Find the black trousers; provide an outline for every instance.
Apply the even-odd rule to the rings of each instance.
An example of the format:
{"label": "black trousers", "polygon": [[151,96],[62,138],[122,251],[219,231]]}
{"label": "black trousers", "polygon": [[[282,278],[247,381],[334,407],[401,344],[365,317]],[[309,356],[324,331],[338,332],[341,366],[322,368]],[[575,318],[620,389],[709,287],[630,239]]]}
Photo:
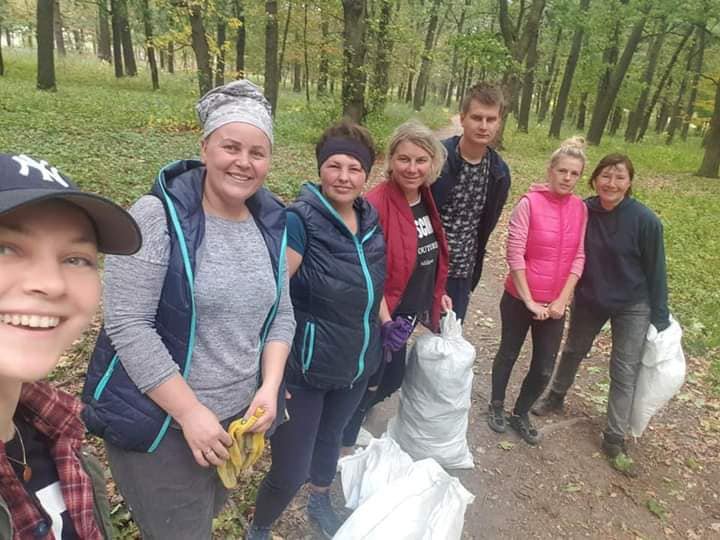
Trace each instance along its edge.
{"label": "black trousers", "polygon": [[501,343],[493,364],[492,375],[492,401],[504,402],[508,381],[530,328],[533,348],[530,368],[524,380],[514,408],[514,414],[527,414],[534,403],[544,391],[552,375],[564,328],[564,317],[560,319],[549,318],[542,321],[533,319],[533,314],[526,308],[525,303],[504,291],[500,304],[502,328]]}

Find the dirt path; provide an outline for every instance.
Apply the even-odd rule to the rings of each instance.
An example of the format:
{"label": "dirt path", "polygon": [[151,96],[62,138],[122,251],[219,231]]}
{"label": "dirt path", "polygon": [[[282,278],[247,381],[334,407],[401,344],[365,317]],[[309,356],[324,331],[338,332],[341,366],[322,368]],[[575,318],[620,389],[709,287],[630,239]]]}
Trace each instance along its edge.
{"label": "dirt path", "polygon": [[[641,476],[632,480],[611,469],[600,452],[600,434],[603,428],[608,383],[607,368],[609,337],[601,336],[581,369],[563,415],[535,420],[544,440],[534,449],[510,432],[501,436],[491,431],[486,423],[491,364],[499,342],[499,304],[505,275],[504,248],[509,207],[491,239],[481,282],[473,296],[465,325],[466,338],[477,348],[477,354],[468,439],[477,464],[474,470],[453,472],[477,499],[467,510],[463,537],[469,539],[524,538],[595,538],[599,539],[720,538],[720,401],[708,398],[700,374],[708,365],[701,359],[689,359],[689,380],[673,403],[655,420],[641,440],[630,445],[630,453],[641,466]],[[304,520],[305,495],[297,496],[275,531],[288,540],[313,538],[313,530]],[[397,395],[374,410],[365,427],[379,437],[397,408]],[[515,368],[508,390],[508,408],[516,396],[522,379],[527,370],[529,347],[527,343]],[[456,118],[454,125],[437,132],[443,138],[460,130]],[[338,505],[343,504],[339,485],[336,491]],[[506,156],[512,168],[513,155]]]}

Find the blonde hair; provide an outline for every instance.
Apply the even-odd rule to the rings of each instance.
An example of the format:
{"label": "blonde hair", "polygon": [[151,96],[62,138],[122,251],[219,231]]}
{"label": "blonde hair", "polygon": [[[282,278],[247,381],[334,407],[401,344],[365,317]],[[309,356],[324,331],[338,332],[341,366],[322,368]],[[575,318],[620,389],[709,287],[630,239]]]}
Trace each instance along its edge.
{"label": "blonde hair", "polygon": [[549,161],[549,167],[554,167],[561,157],[569,157],[577,159],[581,161],[584,169],[587,159],[585,152],[586,142],[582,136],[574,136],[561,143],[560,147],[555,150],[552,154]]}
{"label": "blonde hair", "polygon": [[417,121],[412,120],[404,123],[397,127],[391,136],[388,145],[385,169],[385,176],[389,179],[392,173],[391,164],[392,157],[397,150],[398,146],[404,142],[409,142],[423,149],[430,155],[431,161],[431,166],[425,181],[426,186],[432,184],[437,178],[441,171],[447,156],[447,152],[445,148],[432,131],[423,124]]}

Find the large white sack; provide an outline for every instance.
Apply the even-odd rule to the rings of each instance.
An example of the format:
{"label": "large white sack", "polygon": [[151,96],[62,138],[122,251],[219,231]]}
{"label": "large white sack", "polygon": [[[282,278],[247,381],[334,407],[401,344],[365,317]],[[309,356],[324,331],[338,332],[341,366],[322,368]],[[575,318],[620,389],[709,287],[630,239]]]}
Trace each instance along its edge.
{"label": "large white sack", "polygon": [[404,476],[390,482],[373,494],[353,512],[333,538],[339,540],[460,540],[464,523],[464,516],[467,505],[473,502],[474,496],[463,487],[458,479],[450,476],[432,458],[413,463]]}
{"label": "large white sack", "polygon": [[679,390],[684,382],[686,370],[686,364],[681,342],[682,330],[675,318],[670,317],[671,325],[660,333],[652,324],[648,330],[642,360],[634,395],[630,421],[630,432],[635,437],[640,437],[646,428],[650,420]]}
{"label": "large white sack", "polygon": [[406,372],[400,395],[398,413],[388,422],[388,434],[415,460],[433,458],[443,467],[451,469],[466,469],[475,467],[466,439],[472,387],[475,348],[462,337],[462,327],[454,312],[450,312],[440,323],[441,335],[429,334],[420,335],[408,356]]}
{"label": "large white sack", "polygon": [[355,454],[342,458],[339,463],[346,508],[355,509],[369,497],[395,480],[406,476],[413,463],[412,459],[407,453],[403,452],[394,440],[387,438],[377,439],[373,438],[365,449]]}

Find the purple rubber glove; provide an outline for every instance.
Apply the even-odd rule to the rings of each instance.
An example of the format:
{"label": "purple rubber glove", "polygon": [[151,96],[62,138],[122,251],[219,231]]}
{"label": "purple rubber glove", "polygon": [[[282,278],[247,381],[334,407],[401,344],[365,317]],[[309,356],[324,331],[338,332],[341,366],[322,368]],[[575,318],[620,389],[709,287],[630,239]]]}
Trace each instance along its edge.
{"label": "purple rubber glove", "polygon": [[396,317],[394,320],[383,323],[381,330],[382,344],[384,348],[394,352],[399,351],[405,344],[414,330],[414,325],[406,319],[401,317]]}

